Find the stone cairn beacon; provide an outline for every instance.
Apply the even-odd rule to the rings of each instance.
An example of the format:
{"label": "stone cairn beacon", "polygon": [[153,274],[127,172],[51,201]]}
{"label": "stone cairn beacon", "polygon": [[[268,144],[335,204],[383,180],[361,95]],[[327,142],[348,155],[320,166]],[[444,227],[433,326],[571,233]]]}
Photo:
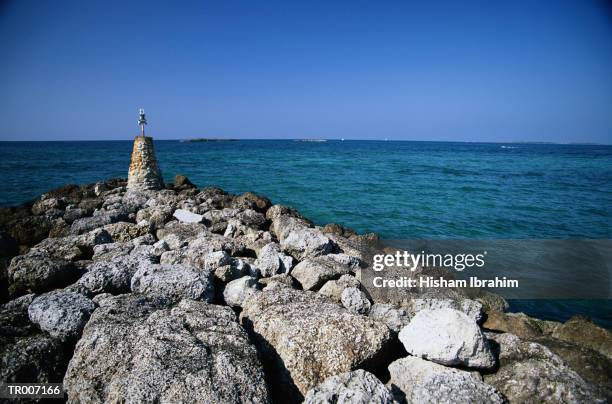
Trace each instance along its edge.
{"label": "stone cairn beacon", "polygon": [[139,118],[138,123],[141,128],[141,134],[135,137],[129,170],[127,188],[130,190],[158,190],[164,187],[162,176],[155,155],[153,142],[153,138],[145,136],[145,126],[147,123],[144,111],[141,107],[139,111]]}

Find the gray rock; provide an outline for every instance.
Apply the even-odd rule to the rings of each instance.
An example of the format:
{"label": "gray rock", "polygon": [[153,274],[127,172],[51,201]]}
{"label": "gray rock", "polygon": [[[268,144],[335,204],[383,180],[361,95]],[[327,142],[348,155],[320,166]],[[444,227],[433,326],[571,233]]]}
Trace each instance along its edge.
{"label": "gray rock", "polygon": [[113,258],[111,261],[98,261],[91,264],[87,267],[87,272],[78,280],[74,286],[76,290],[88,296],[91,296],[103,293],[120,294],[129,292],[132,278],[139,268],[154,266],[154,261],[151,256],[141,255],[125,255]]}
{"label": "gray rock", "polygon": [[372,373],[359,369],[354,371],[344,373],[334,376],[329,377],[322,383],[307,392],[305,397],[304,404],[393,404],[393,398],[385,386]]}
{"label": "gray rock", "polygon": [[186,298],[210,302],[214,297],[213,275],[211,271],[205,270],[200,270],[184,265],[175,265],[156,264],[142,267],[137,270],[131,280],[131,290],[134,292],[157,295],[161,296],[172,301],[176,301]]}
{"label": "gray rock", "polygon": [[552,336],[560,340],[576,344],[588,348],[592,349],[611,359],[612,359],[612,333],[608,330],[598,326],[591,321],[583,317],[578,316],[574,316],[564,323],[555,328]]}
{"label": "gray rock", "polygon": [[352,287],[360,287],[360,283],[358,279],[351,275],[347,274],[343,275],[339,278],[340,279],[327,281],[321,288],[318,292],[323,295],[328,297],[341,304],[341,299],[342,293],[345,288]]}
{"label": "gray rock", "polygon": [[70,340],[77,339],[80,335],[91,314],[95,309],[95,304],[89,299],[78,293],[62,291],[52,292],[36,297],[28,307],[28,314],[31,321],[36,324],[43,330],[48,332],[52,337],[64,340]]}
{"label": "gray rock", "polygon": [[174,211],[173,216],[179,220],[180,222],[187,223],[201,223],[203,219],[203,216],[186,210],[180,209],[178,209]]}
{"label": "gray rock", "polygon": [[372,305],[369,312],[369,317],[375,320],[384,322],[393,332],[398,332],[410,322],[410,317],[406,310],[397,308],[389,304],[382,304],[378,303]]}
{"label": "gray rock", "polygon": [[306,228],[290,231],[288,235],[280,241],[282,249],[298,259],[302,260],[308,257],[314,257],[332,253],[336,248],[335,244],[318,229]]}
{"label": "gray rock", "polygon": [[391,378],[388,384],[399,401],[410,403],[429,403],[433,404],[442,403],[452,404],[491,403],[504,403],[503,397],[491,386],[484,383],[476,372],[469,372],[447,367],[415,357],[411,356],[394,361],[389,367]]}
{"label": "gray rock", "polygon": [[244,300],[258,292],[256,286],[258,280],[250,276],[245,276],[243,277],[229,282],[225,287],[223,295],[226,304],[232,307],[242,307]]}
{"label": "gray rock", "polygon": [[306,290],[317,290],[327,281],[339,278],[343,275],[351,273],[354,269],[358,267],[358,261],[351,257],[341,254],[329,254],[324,256],[309,258],[296,265],[290,273],[302,286]]}
{"label": "gray rock", "polygon": [[[172,221],[167,223],[164,227],[157,230],[156,235],[159,240],[164,240],[167,242],[171,249],[176,249],[188,244],[191,241],[195,239],[199,236],[207,233],[206,227],[200,223],[182,223],[178,221]],[[178,241],[169,241],[169,235],[174,235],[174,238]]]}
{"label": "gray rock", "polygon": [[77,235],[85,233],[98,228],[104,227],[105,225],[128,220],[128,215],[126,211],[119,209],[118,210],[102,211],[97,214],[94,211],[94,216],[78,219],[73,222],[70,229],[71,234]]}
{"label": "gray rock", "polygon": [[166,307],[164,302],[148,297],[128,294],[104,299],[100,307],[94,313],[77,345],[64,380],[69,402],[186,402],[217,403],[267,403],[269,399],[263,372],[257,352],[244,331],[236,321],[235,315],[230,308],[212,305],[201,302],[185,300],[172,309]]}
{"label": "gray rock", "polygon": [[355,287],[350,287],[344,289],[341,296],[341,301],[344,307],[351,312],[355,314],[367,315],[371,307],[371,303],[368,299],[365,293]]}
{"label": "gray rock", "polygon": [[605,398],[600,396],[594,387],[583,380],[577,373],[572,370],[556,355],[544,346],[535,342],[524,341],[511,334],[498,334],[488,333],[488,337],[495,341],[499,348],[499,355],[500,367],[496,373],[484,375],[485,382],[493,386],[499,391],[506,396],[510,403],[540,403],[544,402],[565,403],[605,402]]}
{"label": "gray rock", "polygon": [[282,273],[289,273],[293,264],[293,258],[280,252],[280,246],[276,243],[268,243],[260,250],[255,264],[260,271],[262,277],[268,277]]}
{"label": "gray rock", "polygon": [[39,251],[33,251],[33,252],[15,257],[12,259],[8,269],[8,278],[11,291],[19,292],[29,290],[35,293],[41,293],[61,287],[65,286],[75,281],[80,276],[80,272],[70,263],[66,261],[49,257],[46,253]]}
{"label": "gray rock", "polygon": [[391,341],[391,331],[382,323],[374,321],[366,317],[354,315],[318,293],[297,290],[286,287],[268,287],[244,301],[240,319],[245,327],[252,332],[265,361],[269,364],[272,373],[270,380],[274,385],[273,392],[281,397],[299,399],[309,390],[322,382],[328,377],[360,368],[366,368],[376,365],[377,360],[382,358]]}
{"label": "gray rock", "polygon": [[461,365],[469,367],[488,369],[494,367],[495,360],[484,335],[476,323],[465,314],[453,309],[439,309],[435,310],[423,309],[415,314],[407,326],[400,331],[399,338],[408,352],[413,355],[444,365]]}
{"label": "gray rock", "polygon": [[40,242],[30,250],[31,252],[38,251],[46,253],[50,257],[62,260],[73,261],[90,258],[93,251],[96,246],[105,244],[113,241],[111,234],[107,231],[103,229],[95,229],[87,233],[76,236],[71,236],[52,238],[48,238]]}
{"label": "gray rock", "polygon": [[150,225],[155,229],[160,229],[168,222],[173,218],[172,214],[173,212],[171,207],[166,205],[161,205],[159,206],[150,206],[142,209],[137,212],[136,217],[136,222],[138,223],[145,222]]}

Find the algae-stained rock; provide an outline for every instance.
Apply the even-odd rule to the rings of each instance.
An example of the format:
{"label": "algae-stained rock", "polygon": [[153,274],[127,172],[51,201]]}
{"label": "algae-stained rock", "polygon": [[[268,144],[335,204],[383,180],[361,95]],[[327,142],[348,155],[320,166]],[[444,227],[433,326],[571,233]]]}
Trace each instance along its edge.
{"label": "algae-stained rock", "polygon": [[415,357],[410,356],[395,361],[389,366],[389,370],[391,378],[388,384],[399,402],[416,403],[427,403],[436,404],[440,403],[453,404],[492,403],[504,403],[503,397],[491,386],[483,382],[477,373],[447,367]]}
{"label": "algae-stained rock", "polygon": [[407,326],[400,331],[399,338],[408,352],[416,356],[445,365],[460,365],[477,368],[492,368],[495,364],[495,360],[484,335],[476,323],[465,314],[459,311],[451,309],[441,309],[433,310],[425,309],[416,313]]}
{"label": "algae-stained rock", "polygon": [[375,321],[363,316],[354,315],[330,300],[314,292],[300,291],[285,287],[269,287],[244,301],[240,320],[253,335],[272,374],[271,381],[275,387],[273,391],[279,400],[299,400],[307,391],[323,381],[328,377],[360,368],[369,369],[381,364],[377,361],[384,356],[391,340],[391,332],[383,323]]}
{"label": "algae-stained rock", "polygon": [[595,350],[612,359],[612,334],[610,331],[598,326],[584,317],[576,316],[570,319],[566,322],[555,329],[552,336],[563,341],[569,342]]}
{"label": "algae-stained rock", "polygon": [[544,402],[557,403],[605,402],[594,387],[588,383],[572,370],[556,355],[544,346],[536,342],[524,341],[512,334],[499,334],[487,333],[488,337],[495,341],[499,354],[499,369],[494,373],[484,375],[485,382],[493,386],[507,398],[510,403],[540,403]]}
{"label": "algae-stained rock", "polygon": [[304,404],[393,404],[393,397],[383,383],[372,374],[363,370],[359,369],[354,371],[344,373],[330,377],[320,384],[308,391],[305,397]]}
{"label": "algae-stained rock", "polygon": [[172,308],[158,298],[132,294],[103,298],[100,307],[94,312],[78,343],[64,380],[69,402],[181,402],[224,403],[268,403],[269,399],[262,368],[255,348],[249,341],[245,332],[236,321],[236,317],[230,308],[185,299]]}
{"label": "algae-stained rock", "polygon": [[177,301],[183,298],[187,298],[195,300],[203,300],[209,302],[214,298],[213,273],[209,270],[200,270],[184,265],[173,265],[153,264],[155,265],[141,266],[135,273],[131,280],[131,289],[133,292],[157,295],[162,296],[173,301]]}
{"label": "algae-stained rock", "polygon": [[89,299],[78,293],[66,291],[54,291],[35,298],[29,306],[28,311],[30,320],[53,337],[63,340],[72,340],[77,339],[80,335],[91,314],[95,309],[95,304]]}

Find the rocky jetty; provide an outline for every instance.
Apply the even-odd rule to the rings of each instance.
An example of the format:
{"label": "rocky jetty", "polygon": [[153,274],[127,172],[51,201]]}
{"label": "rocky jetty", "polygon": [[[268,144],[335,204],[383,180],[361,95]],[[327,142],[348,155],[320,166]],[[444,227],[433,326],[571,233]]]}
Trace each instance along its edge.
{"label": "rocky jetty", "polygon": [[[506,312],[503,298],[489,294],[469,297],[456,293],[414,295],[409,297],[373,296],[361,281],[372,251],[380,251],[375,234],[360,235],[335,223],[319,227],[293,210],[250,192],[233,196],[216,187],[197,189],[184,175],[165,186],[135,165],[129,175],[138,181],[112,180],[84,186],[71,185],[45,193],[30,204],[0,210],[0,380],[10,382],[63,382],[69,402],[332,403],[446,403],[604,402],[612,400],[612,337],[609,331],[579,317],[562,324]],[[139,152],[146,159],[146,138]]]}

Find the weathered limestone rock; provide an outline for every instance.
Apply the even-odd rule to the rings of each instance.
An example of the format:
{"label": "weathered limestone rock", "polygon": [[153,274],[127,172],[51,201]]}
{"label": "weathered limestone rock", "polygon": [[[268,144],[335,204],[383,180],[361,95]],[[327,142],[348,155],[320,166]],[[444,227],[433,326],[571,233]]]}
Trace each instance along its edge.
{"label": "weathered limestone rock", "polygon": [[442,403],[449,404],[496,403],[504,403],[503,397],[491,386],[484,383],[476,372],[469,372],[444,366],[415,357],[411,356],[394,361],[389,367],[391,378],[388,384],[399,402],[416,403],[428,403],[435,404]]}
{"label": "weathered limestone rock", "polygon": [[367,315],[371,307],[371,303],[364,292],[362,292],[359,288],[355,287],[351,287],[344,289],[341,295],[341,300],[344,307],[351,312],[355,314]]}
{"label": "weathered limestone rock", "polygon": [[127,188],[131,190],[156,190],[164,187],[162,176],[155,155],[153,141],[152,137],[140,136],[135,137],[129,170]]}
{"label": "weathered limestone rock", "polygon": [[89,299],[78,293],[63,291],[58,291],[45,294],[35,298],[29,306],[28,311],[30,320],[52,336],[64,340],[73,340],[77,339],[95,308],[95,304]]}
{"label": "weathered limestone rock", "polygon": [[453,309],[441,309],[433,310],[425,309],[416,313],[408,325],[403,328],[399,334],[399,339],[410,354],[444,365],[460,365],[477,368],[491,369],[495,364],[495,360],[484,335],[476,323],[465,314]]}
{"label": "weathered limestone rock", "polygon": [[348,256],[344,254],[330,254],[319,257],[309,258],[301,262],[292,269],[291,274],[295,279],[299,281],[304,290],[318,290],[326,281],[336,279],[353,271],[359,267],[359,261],[353,257]]}
{"label": "weathered limestone rock", "polygon": [[78,343],[64,380],[69,402],[190,402],[213,403],[267,403],[269,399],[262,368],[255,348],[249,341],[245,332],[236,321],[236,317],[230,308],[183,299],[175,308],[168,308],[163,300],[130,294],[100,300],[101,306],[94,312]]}
{"label": "weathered limestone rock", "polygon": [[257,280],[250,276],[244,276],[244,277],[231,281],[225,287],[223,294],[224,299],[227,304],[232,307],[241,307],[246,299],[257,292],[256,286]]}
{"label": "weathered limestone rock", "polygon": [[369,317],[375,320],[384,322],[393,332],[398,332],[410,322],[410,317],[406,310],[396,308],[389,304],[382,304],[378,303],[371,306],[369,313]]}
{"label": "weathered limestone rock", "polygon": [[63,260],[55,259],[43,252],[39,251],[35,251],[25,255],[21,255],[13,258],[8,269],[8,277],[11,290],[15,292],[29,291],[40,293],[68,285],[78,279],[80,272],[75,268],[73,264]]}
{"label": "weathered limestone rock", "polygon": [[191,267],[183,265],[163,265],[155,264],[152,265],[140,267],[135,273],[131,280],[131,290],[134,292],[157,295],[172,301],[178,301],[185,298],[210,302],[214,297],[213,275],[211,271],[207,270],[197,270]]}
{"label": "weathered limestone rock", "polygon": [[486,321],[482,324],[484,328],[497,331],[508,332],[527,339],[540,337],[543,333],[538,321],[529,317],[522,313],[512,313],[488,312]]}
{"label": "weathered limestone rock", "polygon": [[183,209],[178,209],[174,211],[173,216],[181,222],[186,223],[201,223],[203,219],[203,216]]}
{"label": "weathered limestone rock", "polygon": [[289,273],[293,264],[293,258],[280,252],[280,246],[276,243],[267,243],[259,252],[257,260],[255,264],[260,271],[262,277],[270,277],[282,273]]}
{"label": "weathered limestone rock", "polygon": [[324,382],[309,390],[305,397],[304,404],[394,404],[393,397],[381,381],[377,379],[374,375],[364,370],[359,369],[354,371],[341,374],[327,378]]}
{"label": "weathered limestone rock", "polygon": [[286,237],[281,240],[281,248],[285,251],[299,259],[304,259],[308,257],[314,257],[331,253],[336,249],[335,244],[327,237],[321,233],[319,229],[305,228],[290,231]]}
{"label": "weathered limestone rock", "polygon": [[318,292],[323,295],[328,297],[339,303],[341,302],[342,293],[346,288],[351,287],[360,287],[360,281],[352,275],[346,274],[340,277],[339,279],[327,281],[321,288]]}
{"label": "weathered limestone rock", "polygon": [[260,293],[255,294],[243,302],[241,320],[247,329],[251,331],[273,376],[271,382],[275,384],[273,391],[282,402],[298,400],[311,389],[328,377],[359,368],[370,369],[380,365],[379,360],[385,355],[391,341],[391,332],[384,324],[365,317],[352,314],[318,293],[294,290],[288,287],[274,287],[268,286]]}
{"label": "weathered limestone rock", "polygon": [[457,310],[464,313],[478,323],[482,322],[483,316],[482,304],[477,301],[465,298],[458,297],[453,299],[441,297],[412,298],[407,306],[408,311],[413,314],[424,309],[431,309],[431,310],[448,308]]}
{"label": "weathered limestone rock", "polygon": [[484,376],[485,382],[493,386],[500,392],[506,396],[510,403],[540,403],[544,402],[559,403],[569,403],[604,402],[603,398],[599,396],[593,386],[585,382],[577,373],[572,370],[556,355],[543,345],[533,342],[523,341],[511,334],[498,334],[489,333],[486,335],[498,344],[500,366],[498,372]]}

